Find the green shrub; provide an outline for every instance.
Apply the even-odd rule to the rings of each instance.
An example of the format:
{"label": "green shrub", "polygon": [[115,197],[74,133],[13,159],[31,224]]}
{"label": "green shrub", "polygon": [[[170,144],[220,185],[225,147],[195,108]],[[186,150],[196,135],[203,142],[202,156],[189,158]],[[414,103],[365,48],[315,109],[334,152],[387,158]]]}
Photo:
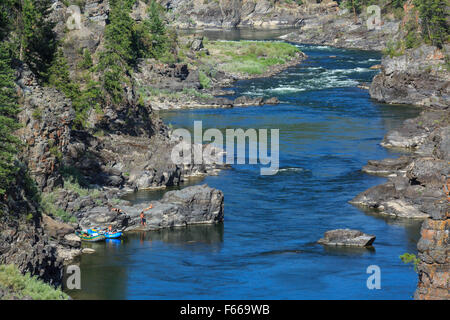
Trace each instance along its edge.
{"label": "green shrub", "polygon": [[406,35],[405,40],[405,45],[407,49],[415,48],[421,45],[421,41],[420,39],[415,32],[411,31]]}
{"label": "green shrub", "polygon": [[37,120],[41,120],[42,118],[42,110],[39,108],[37,108],[33,110],[32,115],[33,119]]}
{"label": "green shrub", "polygon": [[420,261],[421,260],[417,258],[415,254],[405,253],[399,257],[403,261],[403,263],[408,264],[412,263],[414,267],[414,270],[417,271],[417,266]]}
{"label": "green shrub", "polygon": [[203,71],[199,71],[199,80],[201,87],[206,89],[211,87],[211,80]]}
{"label": "green shrub", "polygon": [[44,193],[41,195],[41,199],[40,204],[42,209],[45,214],[51,215],[51,216],[60,218],[63,222],[72,222],[76,223],[77,219],[73,216],[72,216],[65,211],[61,209],[56,207],[55,202],[56,204],[56,196],[55,192],[58,192],[56,191],[48,193]]}
{"label": "green shrub", "polygon": [[84,69],[88,69],[92,67],[93,66],[93,62],[90,51],[88,49],[84,49],[82,59],[78,65],[79,68]]}
{"label": "green shrub", "polygon": [[[5,289],[14,296],[19,298],[30,297],[34,300],[66,300],[70,297],[59,289],[56,289],[40,280],[36,277],[32,277],[29,273],[22,275],[18,269],[13,265],[0,265],[0,288]],[[4,296],[7,299],[12,297]]]}
{"label": "green shrub", "polygon": [[403,46],[402,42],[398,42],[394,43],[392,42],[388,42],[386,46],[386,49],[383,50],[383,55],[390,56],[391,58],[396,56],[400,56],[404,53]]}

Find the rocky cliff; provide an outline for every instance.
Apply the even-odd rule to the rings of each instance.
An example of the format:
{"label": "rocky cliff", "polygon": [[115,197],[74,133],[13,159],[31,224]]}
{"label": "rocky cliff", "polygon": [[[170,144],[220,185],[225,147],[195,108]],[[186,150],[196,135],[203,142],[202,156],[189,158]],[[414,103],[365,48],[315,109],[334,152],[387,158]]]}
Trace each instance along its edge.
{"label": "rocky cliff", "polygon": [[448,44],[441,49],[427,45],[423,45],[418,48],[408,50],[403,54],[399,56],[384,56],[381,65],[381,72],[373,78],[370,88],[370,93],[371,97],[380,101],[388,103],[401,104],[414,104],[429,108],[433,108],[448,109],[450,98],[450,74],[446,66],[445,55],[450,48]]}
{"label": "rocky cliff", "polygon": [[283,39],[300,43],[335,46],[335,47],[350,48],[368,50],[381,50],[385,48],[387,43],[398,40],[401,36],[401,20],[391,14],[383,15],[380,24],[373,28],[369,29],[367,23],[369,16],[367,12],[363,12],[355,17],[348,9],[341,9],[335,1],[323,1],[318,4],[306,4],[306,9],[302,14],[302,18],[297,25],[298,30],[293,31],[281,37]]}
{"label": "rocky cliff", "polygon": [[1,199],[0,204],[0,264],[15,264],[22,273],[28,272],[32,275],[37,275],[43,280],[56,286],[60,286],[62,279],[62,262],[58,257],[56,247],[52,244],[48,235],[44,230],[40,214],[38,201],[33,183],[26,173],[26,169],[23,166],[19,172],[19,182],[9,194]]}
{"label": "rocky cliff", "polygon": [[185,28],[223,28],[246,27],[275,28],[290,27],[295,26],[301,21],[302,13],[302,9],[295,1],[243,0],[161,0],[160,3],[170,11],[169,18],[174,26]]}

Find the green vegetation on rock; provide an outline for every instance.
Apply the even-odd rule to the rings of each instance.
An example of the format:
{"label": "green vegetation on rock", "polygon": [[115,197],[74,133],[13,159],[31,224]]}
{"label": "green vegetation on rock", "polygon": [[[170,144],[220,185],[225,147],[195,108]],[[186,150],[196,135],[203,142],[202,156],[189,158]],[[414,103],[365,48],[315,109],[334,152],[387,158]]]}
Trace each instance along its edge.
{"label": "green vegetation on rock", "polygon": [[268,71],[270,67],[277,65],[281,65],[295,58],[300,51],[297,47],[287,43],[281,42],[251,41],[207,41],[204,46],[209,50],[210,55],[201,56],[199,60],[210,66],[217,65],[217,69],[232,74],[237,73],[247,75],[261,75]]}
{"label": "green vegetation on rock", "polygon": [[414,270],[417,271],[417,266],[420,261],[420,259],[414,254],[408,253],[404,253],[404,254],[400,256],[400,259],[404,262],[402,263],[408,264],[412,263],[414,267]]}
{"label": "green vegetation on rock", "polygon": [[18,170],[14,162],[15,157],[18,151],[18,147],[21,141],[12,133],[20,127],[15,117],[19,111],[14,80],[14,72],[11,66],[11,62],[10,53],[5,43],[3,41],[0,45],[0,195],[3,195],[14,181]]}
{"label": "green vegetation on rock", "polygon": [[134,21],[130,15],[134,0],[110,0],[111,10],[109,16],[110,21],[105,30],[105,50],[100,54],[99,61],[99,70],[104,71],[103,81],[103,85],[114,103],[120,103],[124,97],[123,84],[129,80],[130,74],[140,58],[160,58],[164,53],[167,47],[168,39],[163,19],[161,17],[161,8],[156,2],[152,0],[150,4],[148,18],[141,22]]}
{"label": "green vegetation on rock", "polygon": [[22,275],[18,269],[13,265],[0,265],[0,290],[3,291],[3,296],[0,298],[4,300],[15,298],[22,299],[45,300],[66,300],[70,297],[59,289],[56,289],[40,280],[36,277],[33,277],[28,274]]}

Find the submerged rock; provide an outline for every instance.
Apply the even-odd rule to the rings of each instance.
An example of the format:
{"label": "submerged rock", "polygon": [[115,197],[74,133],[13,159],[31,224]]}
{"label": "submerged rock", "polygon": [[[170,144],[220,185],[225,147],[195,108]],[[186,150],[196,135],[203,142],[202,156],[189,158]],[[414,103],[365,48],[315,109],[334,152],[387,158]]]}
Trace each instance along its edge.
{"label": "submerged rock", "polygon": [[337,230],[332,230],[325,232],[324,237],[317,242],[324,245],[337,246],[367,247],[371,246],[375,240],[376,236],[367,234],[357,230],[345,229],[335,229]]}

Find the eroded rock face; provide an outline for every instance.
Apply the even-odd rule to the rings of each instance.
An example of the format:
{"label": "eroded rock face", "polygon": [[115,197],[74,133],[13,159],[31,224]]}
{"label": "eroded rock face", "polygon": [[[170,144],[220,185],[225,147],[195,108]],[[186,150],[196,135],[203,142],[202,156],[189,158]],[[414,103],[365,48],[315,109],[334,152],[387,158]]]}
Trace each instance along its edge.
{"label": "eroded rock face", "polygon": [[172,24],[182,28],[223,28],[246,27],[258,27],[262,28],[285,27],[296,26],[299,22],[302,16],[302,9],[294,2],[288,4],[266,0],[222,0],[214,1],[192,0],[163,0],[159,2],[167,8],[170,9],[169,18]]}
{"label": "eroded rock face", "polygon": [[448,200],[442,200],[446,202],[446,211],[443,210],[440,215],[436,215],[424,222],[421,231],[421,237],[417,246],[419,252],[418,257],[420,261],[417,267],[419,277],[419,281],[417,289],[415,293],[415,299],[426,300],[433,300],[437,299],[450,300],[450,240],[449,236],[450,230],[450,216]]}
{"label": "eroded rock face", "polygon": [[450,75],[445,68],[445,56],[444,52],[448,51],[448,47],[443,50],[427,45],[422,45],[421,47],[409,50],[403,55],[396,57],[384,56],[382,62],[382,69],[381,73],[375,76],[370,87],[370,93],[371,97],[380,101],[388,103],[405,104],[414,104],[429,108],[431,107],[443,109],[447,109],[450,105]]}
{"label": "eroded rock face", "polygon": [[224,200],[223,193],[216,189],[211,188],[205,185],[189,187],[178,191],[173,191],[167,192],[161,200],[152,202],[153,208],[145,212],[146,225],[141,225],[140,212],[149,206],[146,204],[132,206],[128,205],[121,205],[117,206],[122,212],[113,211],[107,207],[97,207],[90,210],[85,213],[83,218],[80,222],[80,226],[84,229],[95,227],[102,228],[106,228],[110,225],[117,229],[126,231],[141,230],[153,230],[174,227],[181,227],[193,224],[211,224],[223,221],[223,208]]}
{"label": "eroded rock face", "polygon": [[332,230],[325,232],[324,237],[317,242],[324,245],[337,246],[365,247],[372,246],[373,242],[374,242],[376,237],[372,235],[366,234],[358,230],[344,229],[335,229],[337,230]]}
{"label": "eroded rock face", "polygon": [[57,286],[61,284],[63,273],[63,265],[61,260],[58,256],[56,246],[51,242],[42,225],[41,216],[37,209],[37,204],[35,200],[34,193],[28,188],[24,182],[23,171],[19,172],[18,184],[12,189],[7,197],[1,197],[0,202],[0,245],[0,264],[14,264],[23,273],[29,272],[32,276],[37,276],[46,282]]}
{"label": "eroded rock face", "polygon": [[17,81],[19,92],[24,98],[23,106],[22,110],[18,116],[19,121],[24,125],[17,133],[21,140],[25,142],[25,148],[21,157],[28,166],[31,174],[40,189],[45,190],[49,190],[62,185],[62,180],[58,172],[61,165],[61,156],[68,146],[71,138],[71,127],[75,114],[72,108],[70,100],[66,98],[63,94],[52,88],[44,87],[39,86],[32,72],[24,65],[17,71]]}
{"label": "eroded rock face", "polygon": [[395,41],[399,36],[399,28],[402,21],[396,20],[387,20],[383,21],[379,28],[369,30],[366,23],[367,18],[365,13],[360,14],[355,20],[354,14],[346,9],[342,10],[338,7],[337,3],[333,1],[322,1],[318,4],[313,1],[304,1],[308,3],[302,7],[301,19],[297,24],[299,29],[286,35],[281,37],[282,38],[293,42],[333,46],[345,48],[355,48],[369,50],[380,50],[384,49],[389,41]]}

